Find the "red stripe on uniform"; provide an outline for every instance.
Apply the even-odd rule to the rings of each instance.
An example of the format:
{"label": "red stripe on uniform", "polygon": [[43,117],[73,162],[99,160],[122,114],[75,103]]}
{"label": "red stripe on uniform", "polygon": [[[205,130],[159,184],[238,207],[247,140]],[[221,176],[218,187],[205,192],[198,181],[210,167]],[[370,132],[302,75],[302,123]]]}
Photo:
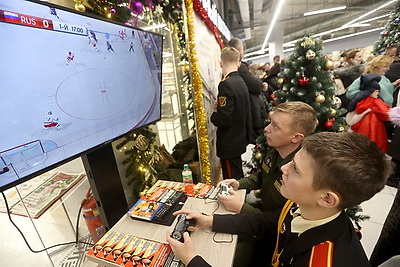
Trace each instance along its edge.
{"label": "red stripe on uniform", "polygon": [[223,177],[226,178],[232,179],[232,176],[230,164],[229,160],[226,160],[226,165],[225,163],[226,167],[226,170],[228,177]]}
{"label": "red stripe on uniform", "polygon": [[334,243],[330,241],[326,241],[324,242],[314,246],[312,249],[310,258],[309,263],[309,267],[332,267]]}

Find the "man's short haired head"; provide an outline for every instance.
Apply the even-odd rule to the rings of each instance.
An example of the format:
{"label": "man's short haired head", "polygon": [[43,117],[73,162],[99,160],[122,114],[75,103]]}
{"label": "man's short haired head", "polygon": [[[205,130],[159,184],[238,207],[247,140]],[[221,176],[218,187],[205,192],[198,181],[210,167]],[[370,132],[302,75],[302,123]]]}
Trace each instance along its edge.
{"label": "man's short haired head", "polygon": [[398,45],[391,45],[387,47],[384,54],[388,56],[393,57],[397,56],[396,51],[398,47]]}
{"label": "man's short haired head", "polygon": [[292,121],[291,125],[295,131],[299,132],[307,136],[314,132],[318,123],[317,116],[315,110],[311,106],[304,102],[298,101],[292,101],[288,102],[282,103],[277,106],[273,112],[279,111],[291,115]]}
{"label": "man's short haired head", "polygon": [[241,58],[243,55],[243,44],[241,40],[237,38],[233,38],[228,41],[228,46],[235,48],[239,51],[240,55]]}
{"label": "man's short haired head", "polygon": [[338,195],[340,200],[338,208],[343,209],[353,207],[372,197],[378,192],[382,190],[391,171],[391,167],[390,162],[380,148],[373,142],[368,139],[365,135],[353,133],[343,133],[322,132],[306,137],[302,143],[302,148],[313,158],[314,168],[313,186],[315,190],[326,189],[330,190]]}
{"label": "man's short haired head", "polygon": [[224,63],[228,63],[228,64],[240,62],[240,55],[238,50],[232,47],[224,47],[221,53],[221,61]]}

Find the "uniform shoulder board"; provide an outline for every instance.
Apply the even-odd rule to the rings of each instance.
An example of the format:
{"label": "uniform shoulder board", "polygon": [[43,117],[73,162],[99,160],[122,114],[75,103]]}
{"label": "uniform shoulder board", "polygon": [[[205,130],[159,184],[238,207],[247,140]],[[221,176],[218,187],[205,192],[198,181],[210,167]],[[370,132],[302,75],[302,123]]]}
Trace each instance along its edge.
{"label": "uniform shoulder board", "polygon": [[330,241],[326,241],[314,246],[312,249],[309,262],[309,267],[332,267],[333,265],[333,255],[334,243]]}

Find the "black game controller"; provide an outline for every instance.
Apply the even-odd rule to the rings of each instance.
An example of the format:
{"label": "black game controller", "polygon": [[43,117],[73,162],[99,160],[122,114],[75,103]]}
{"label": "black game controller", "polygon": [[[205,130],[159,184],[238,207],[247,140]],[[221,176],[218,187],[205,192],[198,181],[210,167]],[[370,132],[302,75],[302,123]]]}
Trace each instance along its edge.
{"label": "black game controller", "polygon": [[229,190],[232,190],[233,189],[232,186],[229,185],[224,182],[222,182],[220,186],[221,190],[221,194],[225,196],[229,196],[230,195]]}
{"label": "black game controller", "polygon": [[186,215],[185,214],[181,214],[179,215],[178,216],[177,222],[175,225],[173,232],[171,233],[171,237],[174,239],[179,241],[183,243],[184,241],[183,235],[185,231],[189,231],[187,230],[189,226],[195,226],[195,224],[196,224],[194,219],[186,219]]}

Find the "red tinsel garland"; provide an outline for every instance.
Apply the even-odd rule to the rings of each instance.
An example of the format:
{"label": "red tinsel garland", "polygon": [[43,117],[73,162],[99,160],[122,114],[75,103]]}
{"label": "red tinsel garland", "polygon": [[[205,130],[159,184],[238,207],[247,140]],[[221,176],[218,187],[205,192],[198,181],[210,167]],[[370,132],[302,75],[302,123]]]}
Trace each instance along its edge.
{"label": "red tinsel garland", "polygon": [[203,7],[200,0],[193,0],[193,8],[194,10],[200,17],[204,22],[208,28],[212,31],[217,41],[221,48],[225,47],[224,46],[221,35],[219,30],[216,26],[211,20],[208,15],[206,10]]}

